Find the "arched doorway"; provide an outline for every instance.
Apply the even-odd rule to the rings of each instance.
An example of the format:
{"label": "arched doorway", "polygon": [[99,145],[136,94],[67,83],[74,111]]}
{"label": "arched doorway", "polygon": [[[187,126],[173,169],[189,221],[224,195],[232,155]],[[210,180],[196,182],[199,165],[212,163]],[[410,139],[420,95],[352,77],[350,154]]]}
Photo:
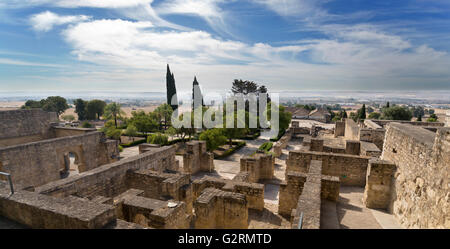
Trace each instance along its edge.
{"label": "arched doorway", "polygon": [[66,178],[75,175],[79,174],[79,169],[80,159],[76,152],[68,152],[64,154],[64,164],[60,171],[61,178]]}

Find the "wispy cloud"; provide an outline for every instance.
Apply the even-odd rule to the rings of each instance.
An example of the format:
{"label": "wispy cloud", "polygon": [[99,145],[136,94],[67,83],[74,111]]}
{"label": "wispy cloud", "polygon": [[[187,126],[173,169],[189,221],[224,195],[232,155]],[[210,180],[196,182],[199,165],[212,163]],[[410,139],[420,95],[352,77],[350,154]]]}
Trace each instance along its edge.
{"label": "wispy cloud", "polygon": [[51,30],[54,26],[80,22],[85,21],[90,19],[91,17],[83,15],[73,16],[61,16],[52,12],[48,11],[47,11],[37,14],[36,14],[30,17],[30,20],[32,27],[35,31],[39,31],[46,32]]}
{"label": "wispy cloud", "polygon": [[0,64],[12,65],[19,66],[25,66],[44,67],[48,67],[61,68],[66,66],[55,64],[40,63],[25,61],[7,58],[1,58],[0,56]]}

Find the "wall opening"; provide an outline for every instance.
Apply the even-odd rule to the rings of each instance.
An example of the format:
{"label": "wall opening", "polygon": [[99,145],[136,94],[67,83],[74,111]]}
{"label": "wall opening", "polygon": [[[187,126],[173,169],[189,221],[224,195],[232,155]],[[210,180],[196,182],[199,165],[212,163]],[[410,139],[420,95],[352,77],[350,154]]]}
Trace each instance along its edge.
{"label": "wall opening", "polygon": [[73,152],[69,152],[64,154],[64,164],[60,170],[61,179],[62,178],[66,178],[75,175],[79,174],[79,162],[80,164],[79,158],[77,154]]}

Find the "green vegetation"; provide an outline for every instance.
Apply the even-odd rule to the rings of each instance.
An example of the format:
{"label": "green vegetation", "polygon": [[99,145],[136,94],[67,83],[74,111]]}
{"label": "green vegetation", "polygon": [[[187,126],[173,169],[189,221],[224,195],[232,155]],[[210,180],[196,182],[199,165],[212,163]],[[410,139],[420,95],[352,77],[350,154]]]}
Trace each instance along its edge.
{"label": "green vegetation", "polygon": [[147,143],[156,144],[162,145],[163,146],[168,144],[168,136],[161,133],[157,133],[155,134],[151,134],[147,139]]}
{"label": "green vegetation", "polygon": [[176,96],[177,92],[176,91],[175,79],[173,73],[170,72],[170,69],[168,64],[167,67],[166,81],[167,95],[167,104],[171,106],[172,110],[177,110],[178,108],[178,104],[173,104],[172,106],[172,99],[175,95],[175,99],[177,99]]}
{"label": "green vegetation", "polygon": [[382,114],[381,119],[388,120],[405,120],[410,121],[412,117],[412,113],[411,112],[408,108],[396,105],[391,107],[386,107],[382,109]]}
{"label": "green vegetation", "polygon": [[93,126],[88,122],[86,121],[82,123],[81,127],[84,128],[92,128]]}
{"label": "green vegetation", "polygon": [[121,109],[121,105],[117,103],[113,102],[105,106],[104,110],[104,114],[105,118],[109,120],[113,119],[114,121],[115,128],[118,128],[117,121],[118,118],[120,118],[125,115],[125,111],[124,113]]}
{"label": "green vegetation", "polygon": [[89,120],[100,120],[100,119],[104,112],[106,106],[106,102],[105,102],[101,100],[92,100],[88,102],[86,106],[86,118]]}
{"label": "green vegetation", "polygon": [[124,147],[120,145],[117,147],[119,148],[119,152],[123,152]]}
{"label": "green vegetation", "polygon": [[207,149],[208,151],[212,151],[216,149],[220,146],[226,143],[227,143],[227,138],[223,133],[223,129],[219,129],[215,128],[214,129],[210,129],[202,132],[199,137],[200,140],[205,141],[206,141]]}
{"label": "green vegetation", "polygon": [[50,96],[49,98],[43,99],[39,101],[30,100],[26,101],[24,105],[20,108],[23,109],[29,109],[40,108],[44,110],[45,111],[52,112],[56,112],[58,116],[59,116],[66,111],[69,107],[65,98],[58,96]]}
{"label": "green vegetation", "polygon": [[69,121],[70,122],[75,120],[75,117],[72,115],[62,115],[61,118],[66,121]]}
{"label": "green vegetation", "polygon": [[270,151],[272,149],[273,145],[273,143],[271,142],[265,142],[267,143],[263,143],[259,148],[259,150],[265,151],[266,153]]}
{"label": "green vegetation", "polygon": [[381,115],[382,114],[377,112],[373,112],[369,114],[368,118],[371,119],[380,119]]}
{"label": "green vegetation", "polygon": [[237,142],[233,142],[232,145],[236,145],[225,151],[222,155],[218,155],[214,154],[215,158],[215,159],[219,159],[224,158],[232,154],[237,150],[245,146],[246,144],[245,142],[241,141]]}
{"label": "green vegetation", "polygon": [[142,144],[147,142],[147,139],[143,138],[144,139],[140,139],[126,144],[122,144],[119,146],[122,146],[124,148],[132,147],[137,145]]}
{"label": "green vegetation", "polygon": [[434,114],[431,114],[429,118],[428,117],[427,122],[437,122],[438,118],[436,114],[432,113]]}

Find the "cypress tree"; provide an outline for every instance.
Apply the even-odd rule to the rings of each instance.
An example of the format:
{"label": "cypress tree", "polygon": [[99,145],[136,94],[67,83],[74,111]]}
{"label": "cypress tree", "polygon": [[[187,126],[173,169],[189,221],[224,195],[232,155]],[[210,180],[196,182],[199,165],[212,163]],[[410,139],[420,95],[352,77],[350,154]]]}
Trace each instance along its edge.
{"label": "cypress tree", "polygon": [[366,118],[366,107],[364,103],[359,113],[359,119],[363,120],[364,119]]}
{"label": "cypress tree", "polygon": [[[173,110],[174,111],[176,111],[178,108],[178,104],[175,81],[174,76],[174,75],[170,70],[169,65],[167,65],[166,83],[167,99],[167,104],[169,104]],[[175,96],[175,101],[177,102],[176,104],[172,104],[172,97]]]}
{"label": "cypress tree", "polygon": [[203,97],[199,84],[195,76],[194,78],[192,92],[192,107],[194,111],[198,106],[195,105],[195,98],[194,93],[196,90],[201,98],[202,107],[203,106],[205,106]]}

